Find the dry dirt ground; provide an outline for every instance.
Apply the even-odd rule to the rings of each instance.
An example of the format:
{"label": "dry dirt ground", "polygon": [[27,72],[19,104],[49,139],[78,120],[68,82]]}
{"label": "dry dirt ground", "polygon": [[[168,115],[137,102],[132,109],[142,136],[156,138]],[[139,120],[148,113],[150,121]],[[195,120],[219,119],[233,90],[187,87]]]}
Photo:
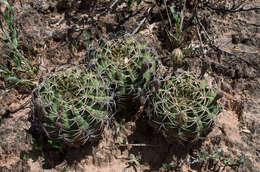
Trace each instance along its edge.
{"label": "dry dirt ground", "polygon": [[[98,172],[167,171],[163,166],[164,162],[171,166],[168,171],[228,171],[255,172],[260,171],[260,9],[246,11],[230,12],[213,9],[204,5],[198,5],[196,14],[201,25],[196,25],[193,21],[190,25],[188,20],[192,15],[193,1],[187,3],[185,14],[184,26],[190,33],[190,39],[194,45],[201,45],[197,33],[198,28],[205,50],[204,57],[196,52],[192,57],[185,58],[184,64],[180,70],[191,70],[200,73],[202,68],[208,67],[204,77],[216,84],[226,95],[220,100],[223,105],[223,110],[216,120],[216,125],[206,139],[194,144],[184,145],[167,140],[159,133],[155,131],[146,123],[145,119],[139,118],[136,122],[130,121],[121,122],[105,130],[100,140],[95,143],[90,143],[79,149],[68,149],[63,152],[47,147],[32,139],[32,134],[37,132],[33,130],[29,121],[30,115],[30,105],[17,110],[20,105],[30,99],[30,95],[13,89],[6,92],[4,81],[0,81],[0,172],[55,172],[59,171],[76,172]],[[32,58],[33,63],[40,63],[40,76],[58,66],[66,64],[81,64],[87,56],[88,49],[91,43],[102,38],[104,34],[116,33],[120,31],[133,32],[146,15],[147,19],[137,33],[154,45],[163,61],[167,64],[167,57],[174,47],[170,44],[163,27],[168,24],[167,18],[163,21],[160,17],[158,8],[152,8],[147,16],[150,3],[144,2],[138,6],[134,5],[129,12],[126,8],[126,4],[120,1],[113,8],[109,8],[114,1],[104,0],[90,0],[86,1],[72,0],[49,1],[45,0],[22,0],[14,2],[16,24],[18,28],[20,43],[27,48],[22,48],[24,53]],[[191,164],[189,160],[195,155],[196,151],[215,150],[220,148],[229,153],[236,159],[245,153],[246,159],[240,166],[232,166],[226,165],[222,162],[218,162],[215,166],[210,162]],[[254,1],[248,1],[246,7],[260,6],[260,2]],[[219,1],[220,4],[230,7],[231,1]],[[134,163],[132,155],[139,158],[140,166]],[[1,47],[0,56],[8,51]],[[207,37],[207,33],[214,46],[207,46],[210,42]],[[120,139],[129,142],[120,146]],[[0,63],[4,64],[6,62],[0,57]]]}

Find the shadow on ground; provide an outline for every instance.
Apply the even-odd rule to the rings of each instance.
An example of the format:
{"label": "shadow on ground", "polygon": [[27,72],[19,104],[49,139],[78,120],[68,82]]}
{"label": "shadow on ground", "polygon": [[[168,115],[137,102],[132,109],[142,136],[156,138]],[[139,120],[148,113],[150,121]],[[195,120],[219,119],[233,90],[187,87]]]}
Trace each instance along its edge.
{"label": "shadow on ground", "polygon": [[201,145],[201,141],[194,144],[182,144],[176,140],[172,138],[168,139],[166,138],[147,123],[147,120],[143,119],[136,120],[136,126],[135,130],[132,134],[128,136],[127,140],[128,140],[129,144],[136,144],[136,145],[140,144],[140,146],[133,146],[128,152],[137,156],[141,156],[141,164],[150,165],[151,169],[157,171],[162,167],[163,163],[171,164],[174,169],[177,169],[180,163],[186,158],[188,154],[190,154],[191,150],[195,148],[198,149]]}
{"label": "shadow on ground", "polygon": [[88,143],[83,146],[79,148],[71,148],[60,143],[49,140],[44,134],[40,132],[33,127],[32,127],[27,131],[31,136],[32,134],[33,142],[33,147],[31,150],[27,151],[23,151],[20,156],[21,159],[25,159],[30,158],[34,161],[38,161],[40,156],[41,157],[45,160],[42,162],[42,168],[45,169],[52,169],[54,168],[63,162],[66,161],[69,166],[70,166],[74,165],[78,163],[88,155],[92,155],[93,150],[93,146],[94,147],[98,146],[99,140],[96,141],[92,143]]}

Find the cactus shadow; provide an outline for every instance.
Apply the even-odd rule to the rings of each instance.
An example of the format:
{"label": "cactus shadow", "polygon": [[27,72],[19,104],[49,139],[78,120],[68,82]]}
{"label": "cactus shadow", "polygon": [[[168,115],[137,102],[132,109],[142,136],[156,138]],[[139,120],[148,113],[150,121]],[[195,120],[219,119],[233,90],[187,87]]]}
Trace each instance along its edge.
{"label": "cactus shadow", "polygon": [[22,152],[20,158],[22,159],[29,158],[33,160],[35,162],[39,160],[39,159],[43,159],[41,165],[43,169],[52,169],[61,164],[65,161],[68,166],[72,166],[78,163],[88,155],[92,155],[93,149],[93,147],[97,146],[99,142],[100,139],[97,139],[95,142],[87,143],[85,145],[78,148],[74,148],[66,146],[61,146],[57,144],[50,143],[50,141],[43,133],[38,130],[34,130],[36,129],[32,127],[27,131],[32,137],[33,143],[33,147],[31,150]]}
{"label": "cactus shadow", "polygon": [[129,144],[135,145],[129,151],[130,154],[134,154],[136,156],[141,156],[140,164],[148,164],[151,168],[150,170],[158,171],[162,167],[163,163],[171,164],[174,169],[179,168],[186,158],[188,154],[190,154],[193,149],[199,149],[202,142],[198,142],[193,144],[183,144],[174,139],[169,139],[165,138],[162,134],[148,124],[147,119],[140,119],[136,121],[136,127],[134,132],[127,137]]}

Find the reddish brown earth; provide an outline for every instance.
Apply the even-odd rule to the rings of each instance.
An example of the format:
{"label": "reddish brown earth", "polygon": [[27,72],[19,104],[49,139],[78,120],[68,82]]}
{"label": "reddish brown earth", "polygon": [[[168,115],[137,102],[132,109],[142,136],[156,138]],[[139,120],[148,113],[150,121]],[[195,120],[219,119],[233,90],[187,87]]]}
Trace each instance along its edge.
{"label": "reddish brown earth", "polygon": [[[4,81],[0,81],[0,172],[34,172],[47,171],[51,172],[62,171],[96,172],[167,171],[162,167],[164,163],[171,164],[172,169],[168,171],[215,171],[209,163],[205,163],[200,166],[187,161],[198,150],[213,150],[221,147],[225,152],[229,152],[236,159],[245,154],[247,158],[240,166],[232,168],[219,162],[217,171],[260,171],[260,54],[260,10],[255,10],[235,12],[222,12],[200,5],[197,10],[197,16],[205,29],[199,28],[203,43],[207,45],[206,31],[216,47],[205,47],[204,58],[200,52],[185,59],[184,64],[180,70],[191,70],[200,74],[203,63],[208,67],[205,77],[224,92],[224,96],[220,101],[223,105],[223,110],[216,120],[216,125],[206,139],[198,143],[188,145],[184,145],[168,140],[149,126],[145,119],[140,118],[135,122],[129,120],[119,126],[112,126],[104,132],[101,139],[95,143],[90,143],[79,149],[70,148],[62,153],[56,150],[44,148],[42,152],[33,144],[32,137],[29,131],[32,125],[29,121],[30,113],[30,104],[23,108],[18,109],[23,103],[30,99],[30,95],[19,92],[14,89],[7,91]],[[21,45],[30,45],[29,50],[24,50],[25,54],[31,57],[33,63],[41,62],[39,76],[61,65],[82,63],[87,56],[87,52],[92,42],[94,43],[104,35],[121,31],[133,32],[144,17],[151,4],[143,2],[140,6],[133,5],[131,12],[127,12],[125,3],[117,3],[112,10],[110,7],[113,1],[105,0],[90,0],[86,1],[72,0],[64,0],[52,2],[45,0],[22,0],[14,2],[16,23],[19,31]],[[155,46],[163,62],[170,65],[166,59],[173,48],[163,30],[163,26],[168,24],[167,19],[163,21],[160,17],[158,8],[154,7],[150,12],[151,18],[147,19],[137,34],[146,39]],[[196,31],[196,26],[194,22],[188,29],[191,42],[195,45],[200,45]],[[140,168],[131,162],[131,154],[141,157],[140,162]],[[260,2],[248,1],[246,7],[260,6]],[[185,22],[192,15],[190,7],[187,5]],[[0,56],[6,54],[8,50],[0,47]],[[220,2],[230,8],[231,2]],[[120,144],[120,139],[124,139],[128,144]],[[7,64],[1,56],[0,63]]]}

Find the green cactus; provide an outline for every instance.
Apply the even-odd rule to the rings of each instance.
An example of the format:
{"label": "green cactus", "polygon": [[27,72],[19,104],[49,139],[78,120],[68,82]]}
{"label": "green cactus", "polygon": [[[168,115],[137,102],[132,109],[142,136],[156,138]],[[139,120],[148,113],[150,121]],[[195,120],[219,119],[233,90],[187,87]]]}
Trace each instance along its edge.
{"label": "green cactus", "polygon": [[[128,106],[136,105],[140,104],[139,98],[145,95],[145,92],[149,89],[151,81],[155,72],[157,63],[158,62],[157,57],[155,50],[148,46],[148,44],[143,41],[139,41],[134,37],[126,36],[106,41],[104,45],[98,47],[96,50],[95,56],[91,58],[90,62],[88,64],[93,67],[94,71],[99,75],[109,79],[112,84],[112,86],[116,91],[116,98],[119,109],[124,109]],[[131,105],[129,104],[134,103]]]}
{"label": "green cactus", "polygon": [[108,122],[114,110],[115,105],[113,97],[111,96],[112,92],[108,81],[99,77],[94,73],[90,71],[86,71],[83,66],[76,66],[78,67],[66,68],[52,74],[50,74],[42,80],[39,84],[33,95],[33,103],[34,117],[42,123],[42,128],[47,136],[51,139],[56,140],[61,140],[67,145],[74,147],[78,147],[85,144],[90,139],[94,139],[99,135],[103,128],[104,124]]}
{"label": "green cactus", "polygon": [[173,50],[172,54],[171,59],[174,65],[181,65],[183,62],[184,56],[182,50],[179,48],[177,48]]}
{"label": "green cactus", "polygon": [[179,75],[167,77],[160,81],[160,88],[158,92],[152,98],[152,111],[149,115],[153,124],[158,128],[163,130],[166,135],[175,137],[181,141],[194,141],[199,139],[207,133],[214,124],[214,120],[220,111],[220,107],[217,103],[217,99],[221,98],[223,96],[221,93],[217,93],[216,89],[209,88],[206,81],[198,79],[194,74],[186,72]]}

